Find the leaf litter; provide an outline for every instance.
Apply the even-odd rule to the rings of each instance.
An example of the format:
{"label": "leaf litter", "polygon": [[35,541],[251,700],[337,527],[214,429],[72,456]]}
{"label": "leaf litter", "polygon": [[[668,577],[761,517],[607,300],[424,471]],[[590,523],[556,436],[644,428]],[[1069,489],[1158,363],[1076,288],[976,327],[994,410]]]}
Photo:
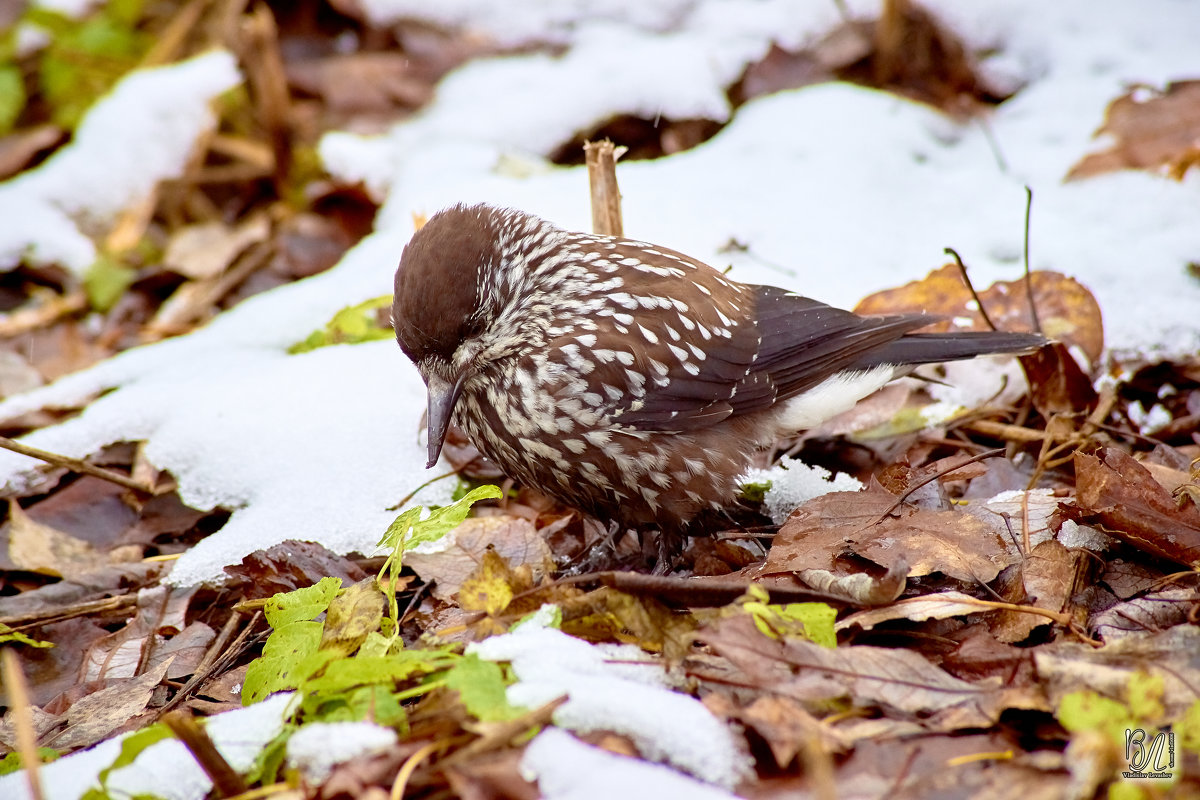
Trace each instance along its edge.
{"label": "leaf litter", "polygon": [[[228,512],[188,510],[164,476],[153,475],[156,496],[97,490],[97,479],[56,473],[10,502],[0,637],[21,650],[38,744],[66,754],[128,730],[126,764],[167,735],[156,723],[169,701],[199,716],[284,690],[297,693],[252,757],[237,764],[263,786],[281,778],[311,797],[379,796],[403,773],[410,792],[532,796],[522,763],[550,788],[563,751],[614,765],[636,759],[670,764],[682,772],[643,776],[642,790],[668,779],[700,796],[721,787],[754,797],[789,790],[928,796],[933,793],[1050,796],[1142,791],[1128,778],[1130,731],[1173,733],[1178,762],[1161,796],[1188,797],[1200,784],[1200,664],[1195,664],[1200,550],[1196,460],[1200,453],[1200,364],[1186,360],[1152,364],[1106,362],[1100,307],[1083,283],[1057,272],[1032,272],[1033,299],[1020,281],[997,283],[973,299],[952,264],[915,283],[864,299],[860,314],[929,310],[947,316],[942,329],[982,330],[982,310],[1003,329],[1029,329],[1031,301],[1057,345],[1023,361],[1028,394],[1005,378],[975,406],[930,425],[903,418],[937,403],[937,383],[907,384],[874,422],[857,410],[839,429],[841,456],[811,434],[792,448],[867,486],[800,501],[778,528],[750,501],[693,550],[697,573],[718,574],[744,596],[706,608],[682,577],[623,591],[585,575],[567,582],[556,573],[603,530],[532,491],[479,490],[465,503],[397,519],[384,556],[347,558],[310,543],[288,542],[227,568],[228,583],[195,591],[164,588],[160,562],[221,526]],[[272,80],[260,64],[258,97],[231,99],[217,133],[200,142],[183,176],[158,191],[150,210],[125,213],[136,247],[114,249],[87,284],[32,264],[12,274],[10,307],[39,315],[2,333],[36,384],[133,345],[184,332],[263,288],[328,266],[363,233],[371,202],[304,174],[302,157],[293,158],[285,192],[263,186],[280,168],[278,130],[261,90]],[[798,58],[775,49],[741,80],[747,97],[837,69],[961,114],[1002,97],[973,76],[960,44],[921,8],[897,2],[875,28],[846,28]],[[414,26],[394,34],[413,49],[403,60],[384,52],[332,53],[287,63],[293,115],[328,125],[413,113],[449,67],[497,46],[465,35]],[[1194,81],[1180,81],[1148,100],[1134,93],[1112,101],[1105,126],[1118,145],[1075,166],[1072,179],[1111,169],[1163,169],[1180,178],[1195,160],[1181,129],[1160,123],[1187,119]],[[343,310],[296,351],[391,338],[377,300]],[[363,723],[387,734],[325,766],[304,759],[301,733],[352,738]],[[629,721],[668,713],[684,716],[725,744],[707,753],[667,728],[657,738]],[[918,31],[941,73],[898,73],[892,48],[901,31]],[[799,575],[831,586],[865,577],[873,588],[820,603],[789,603]],[[678,119],[642,155],[654,156],[696,143],[713,132]],[[310,191],[335,225],[297,239],[306,224],[286,192]],[[0,725],[0,741],[17,764],[16,718],[11,707]],[[455,460],[468,476],[497,480],[467,448]],[[1171,418],[1151,436],[1136,419],[1151,405]],[[36,107],[16,117],[23,137],[45,130]],[[68,126],[82,98],[67,96],[50,116]],[[137,447],[108,454],[118,469],[138,470]],[[278,33],[301,38],[312,21],[282,19]],[[620,558],[641,552],[627,535],[609,544]],[[41,411],[8,432],[41,428],[54,418]],[[471,500],[500,499],[481,516],[463,518]],[[1009,458],[958,462],[999,445]],[[383,77],[380,85],[348,92],[366,75]],[[32,138],[12,152],[33,158]]]}

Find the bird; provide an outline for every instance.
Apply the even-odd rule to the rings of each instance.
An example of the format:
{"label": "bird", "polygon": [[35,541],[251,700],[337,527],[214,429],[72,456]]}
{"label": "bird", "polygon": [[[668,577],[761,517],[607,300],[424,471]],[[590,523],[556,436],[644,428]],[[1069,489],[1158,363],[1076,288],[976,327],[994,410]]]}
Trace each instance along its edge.
{"label": "bird", "polygon": [[1039,334],[1014,332],[918,333],[938,317],[922,314],[861,316],[775,286],[740,283],[701,261],[662,246],[624,238],[569,231],[524,211],[482,204],[460,204],[439,211],[414,233],[402,253],[395,277],[392,319],[400,349],[415,365],[427,387],[428,469],[437,463],[451,422],[510,478],[626,530],[657,532],[659,564],[674,556],[698,513],[730,506],[757,452],[853,407],[861,399],[918,365],[1003,353],[1029,353],[1046,342]]}

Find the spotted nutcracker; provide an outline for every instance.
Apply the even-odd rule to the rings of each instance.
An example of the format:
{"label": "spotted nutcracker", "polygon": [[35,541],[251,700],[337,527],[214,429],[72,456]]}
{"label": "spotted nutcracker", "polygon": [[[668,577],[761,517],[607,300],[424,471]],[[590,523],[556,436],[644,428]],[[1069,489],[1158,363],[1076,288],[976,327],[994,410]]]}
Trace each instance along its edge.
{"label": "spotted nutcracker", "polygon": [[910,333],[934,320],[924,315],[863,317],[776,287],[738,283],[704,263],[667,248],[628,239],[566,231],[517,209],[459,205],[434,214],[405,247],[395,279],[393,319],[400,346],[417,367],[428,388],[428,467],[438,460],[449,423],[459,424],[474,445],[514,479],[607,521],[661,531],[661,542],[678,541],[697,512],[730,504],[756,450],[824,421],[919,364],[970,358],[982,354],[1029,352],[1045,342],[1037,334],[996,332]]}

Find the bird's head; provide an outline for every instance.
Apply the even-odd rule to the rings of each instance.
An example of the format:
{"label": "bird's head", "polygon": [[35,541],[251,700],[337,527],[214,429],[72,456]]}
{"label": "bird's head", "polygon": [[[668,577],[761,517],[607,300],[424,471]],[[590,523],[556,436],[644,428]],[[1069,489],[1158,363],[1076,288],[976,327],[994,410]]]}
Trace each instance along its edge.
{"label": "bird's head", "polygon": [[437,462],[453,411],[465,384],[481,371],[514,354],[545,333],[541,315],[528,300],[538,294],[532,289],[537,280],[537,250],[562,231],[534,216],[482,205],[458,205],[437,213],[415,233],[404,250],[396,273],[392,316],[398,343],[423,376],[428,390],[428,467]]}

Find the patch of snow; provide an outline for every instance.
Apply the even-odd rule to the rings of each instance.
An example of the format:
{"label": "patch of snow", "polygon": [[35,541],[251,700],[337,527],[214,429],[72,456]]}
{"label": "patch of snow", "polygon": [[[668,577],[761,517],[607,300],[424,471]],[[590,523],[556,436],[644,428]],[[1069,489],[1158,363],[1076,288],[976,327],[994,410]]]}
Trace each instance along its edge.
{"label": "patch of snow", "polygon": [[1115,540],[1103,532],[1088,526],[1082,526],[1071,520],[1064,520],[1056,537],[1062,545],[1070,549],[1082,548],[1095,552],[1104,552],[1113,546]]}
{"label": "patch of snow", "polygon": [[614,798],[688,798],[692,800],[734,800],[737,796],[725,790],[687,777],[664,766],[617,754],[584,743],[560,728],[549,727],[542,732],[527,746],[520,765],[524,778],[537,782],[539,795],[546,800],[610,800]]}
{"label": "patch of snow", "polygon": [[[183,744],[178,739],[166,739],[148,747],[130,764],[110,773],[107,784],[111,797],[153,796],[165,800],[201,800],[212,790],[211,781]],[[255,705],[215,715],[204,722],[206,732],[220,753],[235,771],[248,771],[263,748],[282,731],[285,721],[291,714],[296,696],[292,694],[277,694]],[[39,771],[45,800],[77,800],[87,789],[98,786],[98,773],[111,765],[119,754],[122,740],[126,737],[122,736],[101,743],[93,748],[73,753],[41,767]],[[0,777],[0,797],[16,800],[32,800],[25,773],[19,771]]]}
{"label": "patch of snow", "polygon": [[1128,407],[1128,414],[1131,421],[1136,425],[1142,434],[1151,435],[1160,430],[1172,422],[1173,416],[1169,410],[1160,403],[1154,404],[1149,410],[1145,409],[1140,400],[1135,400]]}
{"label": "patch of snow", "polygon": [[383,752],[396,745],[398,737],[393,729],[367,722],[337,722],[333,723],[312,723],[301,726],[287,741],[287,763],[293,768],[298,769],[309,783],[314,785],[322,783],[336,766],[359,756]]}
{"label": "patch of snow", "polygon": [[534,709],[565,695],[569,699],[554,712],[554,724],[576,732],[611,731],[628,736],[646,758],[667,763],[706,782],[728,788],[749,774],[749,758],[739,750],[729,728],[693,697],[673,691],[660,661],[653,660],[634,646],[594,645],[556,630],[527,621],[512,632],[469,645],[468,650],[487,660],[510,662],[518,681],[507,689],[510,703]]}
{"label": "patch of snow", "polygon": [[775,524],[782,524],[794,510],[807,501],[822,495],[839,491],[858,491],[864,488],[862,483],[848,474],[839,473],[835,476],[828,470],[819,466],[811,466],[795,458],[786,457],[769,469],[752,469],[738,481],[740,485],[769,483],[770,487],[764,495],[763,510]]}
{"label": "patch of snow", "polygon": [[214,126],[216,120],[209,106],[212,99],[242,81],[233,55],[225,51],[213,51],[179,63],[130,73],[90,110],[78,126],[72,141],[41,165],[0,184],[0,253],[0,269],[10,269],[23,259],[35,264],[58,263],[82,273],[95,259],[95,247],[83,231],[110,223],[121,211],[142,201],[160,181],[181,175],[197,137]]}

